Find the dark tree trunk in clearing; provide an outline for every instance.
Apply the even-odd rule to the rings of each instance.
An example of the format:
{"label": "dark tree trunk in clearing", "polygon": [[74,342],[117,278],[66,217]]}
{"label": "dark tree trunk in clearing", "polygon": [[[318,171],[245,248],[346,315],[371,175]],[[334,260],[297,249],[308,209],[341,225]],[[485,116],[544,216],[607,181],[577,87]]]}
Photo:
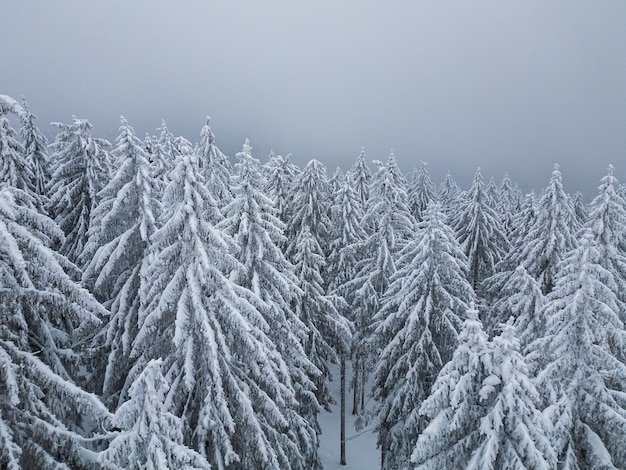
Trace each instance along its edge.
{"label": "dark tree trunk in clearing", "polygon": [[352,415],[358,415],[360,410],[359,407],[359,395],[358,378],[360,362],[358,358],[355,358],[353,365],[353,374],[354,374],[352,383],[353,393],[353,404]]}

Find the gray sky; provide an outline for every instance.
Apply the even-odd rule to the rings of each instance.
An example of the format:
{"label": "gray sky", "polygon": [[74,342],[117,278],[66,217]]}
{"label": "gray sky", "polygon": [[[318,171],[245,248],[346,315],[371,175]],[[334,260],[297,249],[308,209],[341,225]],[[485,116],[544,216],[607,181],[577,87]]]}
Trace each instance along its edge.
{"label": "gray sky", "polygon": [[293,160],[301,165],[313,157],[323,162],[331,174],[337,165],[348,168],[364,146],[369,160],[386,159],[392,147],[404,172],[425,160],[437,184],[449,168],[458,182],[466,187],[478,165],[485,177],[500,181],[505,171],[526,190],[544,188],[554,163],[560,163],[566,189],[592,196],[609,163],[615,164],[617,178],[626,183],[626,2],[622,0],[426,1],[417,0],[221,1],[109,0],[97,2],[74,0],[2,0],[0,37],[0,94],[26,98],[45,130],[50,121],[69,121],[73,115],[91,120],[98,136],[115,137],[120,114],[124,114],[141,136],[159,126],[162,117],[173,132],[196,141],[205,116],[210,114],[219,147],[230,155],[239,150],[245,138],[250,137],[255,155],[263,161],[271,148],[280,154],[294,153]]}

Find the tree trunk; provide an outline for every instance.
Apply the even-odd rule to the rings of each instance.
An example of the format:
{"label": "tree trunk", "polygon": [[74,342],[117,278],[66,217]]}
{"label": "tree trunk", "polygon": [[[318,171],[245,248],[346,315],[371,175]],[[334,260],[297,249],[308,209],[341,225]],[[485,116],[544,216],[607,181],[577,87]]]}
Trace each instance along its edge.
{"label": "tree trunk", "polygon": [[354,358],[353,369],[353,373],[354,373],[352,382],[353,386],[353,405],[352,414],[357,416],[360,412],[359,401],[360,396],[359,389],[360,378],[359,373],[360,362],[358,356]]}
{"label": "tree trunk", "polygon": [[346,363],[345,354],[342,354],[341,359],[340,382],[340,416],[340,465],[346,465],[346,394]]}

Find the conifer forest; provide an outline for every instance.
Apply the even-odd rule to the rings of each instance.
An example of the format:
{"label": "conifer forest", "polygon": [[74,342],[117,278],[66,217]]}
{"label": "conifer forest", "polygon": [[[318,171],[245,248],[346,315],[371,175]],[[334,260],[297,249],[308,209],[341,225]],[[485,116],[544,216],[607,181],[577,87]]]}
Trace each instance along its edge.
{"label": "conifer forest", "polygon": [[[345,464],[346,434],[369,428],[377,434],[377,469],[626,469],[626,190],[609,166],[592,201],[566,191],[558,165],[546,176],[544,189],[526,194],[506,174],[500,182],[484,180],[478,168],[470,187],[458,187],[452,170],[442,182],[431,180],[426,162],[416,162],[414,171],[404,175],[392,154],[383,158],[356,151],[352,167],[329,171],[316,159],[300,167],[281,155],[255,156],[248,140],[234,156],[220,152],[208,118],[194,142],[172,134],[164,122],[153,134],[139,137],[123,116],[114,142],[95,136],[87,119],[52,124],[57,136],[47,139],[26,103],[0,94],[0,467],[8,469],[317,469],[323,466],[320,456],[320,415],[335,402],[330,381],[341,384],[341,464]],[[345,429],[345,415],[355,416],[358,429]]]}

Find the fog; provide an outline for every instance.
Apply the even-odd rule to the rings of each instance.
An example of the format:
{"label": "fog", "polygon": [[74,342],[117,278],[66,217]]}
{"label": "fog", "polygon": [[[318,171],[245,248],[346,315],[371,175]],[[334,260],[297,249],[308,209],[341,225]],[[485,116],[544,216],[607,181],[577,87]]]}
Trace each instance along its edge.
{"label": "fog", "polygon": [[478,165],[486,179],[493,177],[499,182],[505,172],[526,191],[545,187],[554,163],[559,162],[567,191],[583,191],[588,201],[611,162],[620,181],[626,181],[626,6],[622,0],[595,2],[571,0],[541,1],[358,1],[354,0],[305,2],[244,0],[230,2],[141,0],[91,2],[30,0],[26,2],[3,2],[0,35],[0,93],[26,99],[46,132],[50,121],[69,121],[73,115],[91,120],[97,135],[113,139],[122,113],[141,135],[154,132],[164,118],[171,131],[195,141],[208,114],[220,149],[233,155],[248,136],[257,157],[264,161],[271,149],[280,154],[293,153],[293,161],[300,165],[315,157],[333,172],[335,167],[349,168],[364,146],[369,159],[385,160],[392,148],[402,169],[408,172],[422,160],[427,161],[434,181],[440,183],[448,169],[460,184],[467,187]]}

